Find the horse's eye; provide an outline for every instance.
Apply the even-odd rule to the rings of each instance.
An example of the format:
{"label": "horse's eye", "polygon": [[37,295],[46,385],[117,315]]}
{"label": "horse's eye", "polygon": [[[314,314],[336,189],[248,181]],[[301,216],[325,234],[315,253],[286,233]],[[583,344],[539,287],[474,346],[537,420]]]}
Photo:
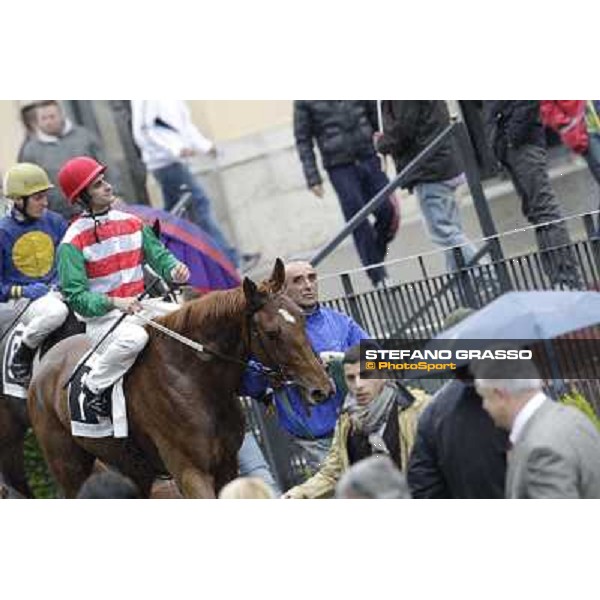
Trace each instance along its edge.
{"label": "horse's eye", "polygon": [[265,331],[265,335],[270,339],[274,339],[278,338],[280,334],[280,330],[279,329],[275,329],[273,330],[269,330]]}

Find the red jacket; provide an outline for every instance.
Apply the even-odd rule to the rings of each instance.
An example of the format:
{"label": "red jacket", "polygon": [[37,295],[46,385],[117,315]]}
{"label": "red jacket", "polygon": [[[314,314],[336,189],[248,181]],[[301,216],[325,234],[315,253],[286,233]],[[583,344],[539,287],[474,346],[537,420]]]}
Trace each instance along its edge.
{"label": "red jacket", "polygon": [[588,136],[585,121],[585,116],[586,102],[583,100],[542,100],[540,103],[540,114],[543,124],[559,133],[562,142],[568,147],[575,152],[581,154],[585,153],[588,148]]}

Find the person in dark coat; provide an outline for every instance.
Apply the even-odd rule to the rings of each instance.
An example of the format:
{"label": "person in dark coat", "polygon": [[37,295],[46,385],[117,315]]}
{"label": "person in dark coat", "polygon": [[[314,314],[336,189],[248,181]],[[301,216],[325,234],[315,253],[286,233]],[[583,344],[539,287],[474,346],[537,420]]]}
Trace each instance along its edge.
{"label": "person in dark coat", "polygon": [[[456,379],[443,386],[423,412],[418,423],[416,438],[409,461],[407,479],[413,498],[504,498],[508,434],[496,426],[482,405],[482,399],[474,388],[474,381],[466,367],[461,367],[456,370]],[[446,320],[445,328],[451,327],[472,313],[472,309],[459,309]]]}
{"label": "person in dark coat", "polygon": [[424,411],[418,424],[416,441],[410,457],[407,478],[413,498],[504,498],[504,485],[506,469],[507,434],[495,426],[493,422],[482,406],[482,400],[476,391],[472,379],[464,372],[457,375],[457,379],[446,384],[434,397],[431,404]]}
{"label": "person in dark coat", "polygon": [[[532,225],[540,225],[562,219],[562,212],[551,186],[547,170],[547,155],[544,130],[541,122],[539,100],[493,100],[484,102],[484,112],[490,143],[498,159],[506,169],[512,180],[516,191],[521,199],[523,214]],[[580,280],[574,257],[570,249],[548,250],[552,248],[569,245],[571,241],[567,228],[561,221],[535,228],[538,246],[542,254],[543,268],[555,288],[580,288]]]}
{"label": "person in dark coat", "polygon": [[[349,220],[388,183],[388,178],[381,169],[380,161],[375,152],[372,139],[374,132],[378,129],[376,101],[316,100],[295,100],[294,105],[294,133],[298,152],[308,187],[317,197],[322,198],[324,194],[322,178],[318,168],[314,148],[315,140],[320,151],[322,163],[337,194],[345,220]],[[362,264],[366,266],[379,264],[384,261],[388,245],[394,237],[399,225],[399,213],[392,196],[389,201],[382,203],[374,213],[375,221],[374,226],[366,219],[353,232],[354,242]],[[382,283],[386,276],[385,268],[381,266],[368,269],[367,274],[374,286]]]}
{"label": "person in dark coat", "polygon": [[[403,187],[416,194],[432,243],[446,249],[461,246],[465,261],[470,261],[477,251],[464,234],[454,191],[463,180],[462,165],[451,138],[440,146],[438,150],[419,164],[410,174]],[[449,112],[445,101],[439,100],[414,101],[382,100],[383,132],[375,134],[375,144],[379,153],[392,155],[398,173],[404,169],[450,122]],[[457,270],[453,252],[449,251],[446,255],[446,264],[449,271]]]}

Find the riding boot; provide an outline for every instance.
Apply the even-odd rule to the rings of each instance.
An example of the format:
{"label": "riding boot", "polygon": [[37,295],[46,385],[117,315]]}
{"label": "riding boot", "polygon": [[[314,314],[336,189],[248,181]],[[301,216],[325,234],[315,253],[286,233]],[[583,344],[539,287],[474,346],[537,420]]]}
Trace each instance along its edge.
{"label": "riding boot", "polygon": [[35,349],[32,349],[23,342],[21,342],[19,347],[15,353],[10,364],[10,370],[15,381],[22,386],[26,387],[31,376],[32,365],[35,354]]}
{"label": "riding boot", "polygon": [[111,414],[111,403],[109,395],[104,391],[94,392],[84,384],[82,387],[81,393],[83,396],[83,406],[93,412],[100,417],[109,417]]}

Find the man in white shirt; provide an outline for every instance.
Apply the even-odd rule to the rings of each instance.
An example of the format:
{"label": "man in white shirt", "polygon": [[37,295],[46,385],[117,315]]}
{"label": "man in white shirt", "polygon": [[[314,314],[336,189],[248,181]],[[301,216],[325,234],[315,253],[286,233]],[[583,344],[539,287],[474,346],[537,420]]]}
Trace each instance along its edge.
{"label": "man in white shirt", "polygon": [[191,120],[189,109],[183,100],[132,100],[132,126],[134,139],[142,154],[142,158],[147,168],[154,176],[160,185],[166,210],[171,210],[185,191],[191,192],[191,220],[199,226],[211,237],[218,249],[222,251],[235,267],[239,266],[238,252],[226,239],[216,222],[210,201],[200,184],[192,174],[185,161],[198,153],[216,156],[216,149],[214,143],[202,135]]}
{"label": "man in white shirt", "polygon": [[[547,397],[542,390],[542,382],[532,360],[484,360],[473,364],[472,369],[475,374],[477,391],[483,397],[483,408],[490,414],[496,425],[509,431],[512,448],[509,452],[506,491],[506,498],[600,498],[600,433],[590,419],[577,409],[554,402]],[[507,379],[508,373],[513,378]]]}

